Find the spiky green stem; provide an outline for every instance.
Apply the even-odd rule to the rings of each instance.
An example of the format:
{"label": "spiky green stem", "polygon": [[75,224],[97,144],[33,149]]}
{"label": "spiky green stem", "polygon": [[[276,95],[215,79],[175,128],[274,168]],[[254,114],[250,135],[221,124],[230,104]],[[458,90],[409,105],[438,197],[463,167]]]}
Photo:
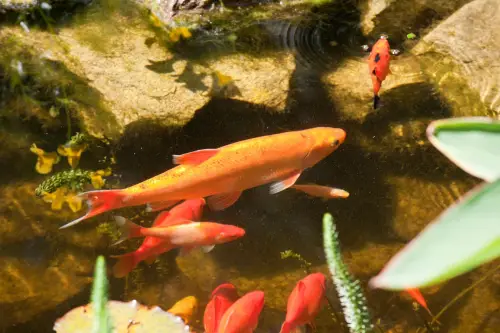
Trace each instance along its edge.
{"label": "spiky green stem", "polygon": [[323,218],[323,227],[324,247],[326,259],[344,312],[344,316],[351,333],[364,333],[373,332],[373,326],[365,297],[362,291],[359,281],[352,277],[342,259],[339,240],[333,218],[330,213],[326,213]]}

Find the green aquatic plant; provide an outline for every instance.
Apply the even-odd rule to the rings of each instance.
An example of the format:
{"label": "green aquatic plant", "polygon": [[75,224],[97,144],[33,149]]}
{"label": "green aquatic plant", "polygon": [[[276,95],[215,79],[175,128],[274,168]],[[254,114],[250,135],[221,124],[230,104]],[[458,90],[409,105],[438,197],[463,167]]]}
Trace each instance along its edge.
{"label": "green aquatic plant", "polygon": [[345,318],[351,333],[365,333],[372,332],[374,327],[371,321],[371,316],[368,309],[366,299],[362,291],[359,281],[353,278],[345,264],[342,258],[339,239],[332,215],[326,212],[323,217],[323,227],[324,249],[327,262],[330,271],[343,308]]}
{"label": "green aquatic plant", "polygon": [[112,325],[108,308],[108,281],[106,275],[106,264],[103,256],[99,256],[96,262],[94,274],[94,279],[91,296],[91,302],[94,312],[92,333],[109,333],[113,332],[113,325]]}
{"label": "green aquatic plant", "polygon": [[287,251],[280,252],[281,258],[282,259],[293,258],[299,261],[306,272],[309,272],[309,270],[312,265],[311,263],[306,260],[299,254],[298,254],[291,250],[285,250]]}
{"label": "green aquatic plant", "polygon": [[84,144],[88,142],[88,137],[84,133],[76,132],[65,145],[70,147],[77,146]]}
{"label": "green aquatic plant", "polygon": [[434,121],[427,127],[427,135],[431,143],[442,153],[463,170],[472,175],[487,181],[472,190],[442,213],[437,219],[430,224],[402,250],[392,258],[382,271],[369,282],[374,287],[396,290],[429,286],[440,283],[467,272],[500,256],[500,121],[482,117],[466,117]]}
{"label": "green aquatic plant", "polygon": [[35,189],[35,193],[37,196],[41,196],[45,193],[52,193],[60,187],[65,186],[75,191],[79,192],[83,191],[83,187],[87,184],[91,184],[91,175],[92,171],[79,169],[72,169],[68,170],[62,171],[53,175],[44,181]]}
{"label": "green aquatic plant", "polygon": [[79,192],[83,191],[84,186],[88,184],[92,184],[94,188],[99,189],[105,184],[104,176],[109,176],[111,173],[111,169],[93,171],[78,169],[65,170],[55,174],[42,182],[35,190],[35,194],[40,197],[46,193],[52,193],[63,186],[74,192]]}
{"label": "green aquatic plant", "polygon": [[410,39],[411,40],[416,38],[417,36],[413,33],[408,33],[407,35],[407,39]]}

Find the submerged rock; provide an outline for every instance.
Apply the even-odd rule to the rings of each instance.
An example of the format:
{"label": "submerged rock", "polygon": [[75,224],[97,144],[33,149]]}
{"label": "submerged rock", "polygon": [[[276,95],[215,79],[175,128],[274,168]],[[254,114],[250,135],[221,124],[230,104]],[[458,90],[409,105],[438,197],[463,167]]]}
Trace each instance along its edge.
{"label": "submerged rock", "polygon": [[487,115],[500,116],[500,68],[497,63],[500,58],[500,28],[498,22],[500,22],[500,3],[496,0],[475,0],[463,7],[439,25],[422,39],[420,43],[416,45],[412,51],[421,61],[423,69],[435,84],[451,106],[456,116]]}
{"label": "submerged rock", "polygon": [[377,36],[381,34],[387,34],[392,38],[400,41],[404,40],[404,36],[411,32],[415,33],[420,31],[420,29],[425,28],[432,24],[434,20],[446,17],[471,0],[422,0],[418,1],[412,0],[366,0],[360,4],[361,16],[361,28],[363,33],[367,35]]}

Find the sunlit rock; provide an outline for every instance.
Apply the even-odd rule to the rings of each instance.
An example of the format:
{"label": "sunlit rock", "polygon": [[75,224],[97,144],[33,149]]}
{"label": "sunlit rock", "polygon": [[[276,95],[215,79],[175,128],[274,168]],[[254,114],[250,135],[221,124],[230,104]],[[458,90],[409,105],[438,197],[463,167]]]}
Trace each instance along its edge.
{"label": "sunlit rock", "polygon": [[420,59],[423,69],[436,85],[441,93],[452,107],[455,116],[488,115],[500,116],[500,68],[497,64],[500,57],[500,31],[496,22],[500,22],[500,3],[495,0],[476,0],[464,6],[429,33],[422,40],[412,51]]}
{"label": "sunlit rock", "polygon": [[450,15],[456,10],[472,0],[422,0],[418,1],[412,0],[367,0],[360,3],[359,7],[361,12],[361,28],[363,33],[375,37],[383,33],[388,35],[392,38],[402,41],[407,34],[411,32],[415,33],[433,24],[434,20],[439,20]]}

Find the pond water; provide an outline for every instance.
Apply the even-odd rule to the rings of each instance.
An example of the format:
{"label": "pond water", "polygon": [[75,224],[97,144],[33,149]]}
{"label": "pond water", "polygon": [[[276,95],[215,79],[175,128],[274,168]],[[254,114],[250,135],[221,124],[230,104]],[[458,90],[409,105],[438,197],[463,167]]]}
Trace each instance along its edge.
{"label": "pond water", "polygon": [[[248,138],[321,126],[344,128],[348,137],[338,150],[302,174],[298,183],[313,183],[345,189],[350,197],[326,201],[290,190],[270,196],[267,185],[247,190],[234,205],[218,213],[205,209],[202,220],[238,225],[246,230],[244,238],[219,246],[209,253],[198,251],[180,257],[176,249],[160,256],[152,266],[143,262],[125,278],[117,279],[110,274],[110,299],[131,300],[168,309],[178,300],[191,294],[201,302],[192,324],[195,332],[203,332],[203,311],[211,291],[222,282],[231,281],[242,294],[257,289],[264,290],[266,303],[256,332],[278,332],[284,318],[288,296],[298,280],[307,274],[299,261],[281,258],[281,251],[292,250],[311,264],[310,271],[320,271],[329,276],[323,252],[321,218],[326,211],[335,217],[345,261],[353,275],[361,281],[374,321],[382,332],[421,332],[431,318],[423,309],[415,310],[407,294],[368,289],[367,282],[390,258],[449,205],[478,183],[437,152],[428,142],[424,131],[431,120],[455,116],[454,111],[428,78],[421,73],[419,61],[407,51],[412,44],[401,34],[389,36],[391,47],[401,52],[391,62],[392,73],[381,87],[382,108],[372,110],[372,88],[363,44],[373,44],[379,36],[364,37],[360,29],[361,13],[354,1],[274,7],[263,10],[233,2],[203,22],[187,39],[172,45],[164,41],[165,33],[151,22],[146,11],[131,2],[92,2],[88,5],[59,7],[19,17],[19,11],[9,11],[1,17],[0,36],[1,45],[0,168],[0,326],[2,332],[51,332],[54,321],[72,308],[88,303],[95,259],[102,253],[110,270],[116,259],[109,257],[136,250],[141,240],[130,240],[113,247],[117,232],[112,216],[118,213],[148,227],[158,213],[146,213],[141,206],[103,214],[66,229],[58,227],[84,214],[85,208],[75,214],[65,205],[57,211],[35,194],[35,187],[56,172],[72,169],[64,156],[48,175],[40,175],[34,168],[38,157],[29,150],[32,143],[50,153],[77,132],[87,133],[90,141],[80,158],[78,168],[91,171],[112,168],[104,188],[125,188],[172,168],[172,155],[208,148],[215,148]],[[484,332],[498,326],[499,282],[498,273],[458,301],[440,317],[439,332]],[[423,292],[432,311],[436,313],[466,287],[478,280],[491,266],[486,266]],[[329,282],[328,304],[317,317],[317,332],[347,332],[337,294]],[[423,32],[435,22],[428,15],[409,28]],[[215,69],[233,80],[227,87],[217,75]],[[23,21],[29,26],[29,33],[18,25]]]}

